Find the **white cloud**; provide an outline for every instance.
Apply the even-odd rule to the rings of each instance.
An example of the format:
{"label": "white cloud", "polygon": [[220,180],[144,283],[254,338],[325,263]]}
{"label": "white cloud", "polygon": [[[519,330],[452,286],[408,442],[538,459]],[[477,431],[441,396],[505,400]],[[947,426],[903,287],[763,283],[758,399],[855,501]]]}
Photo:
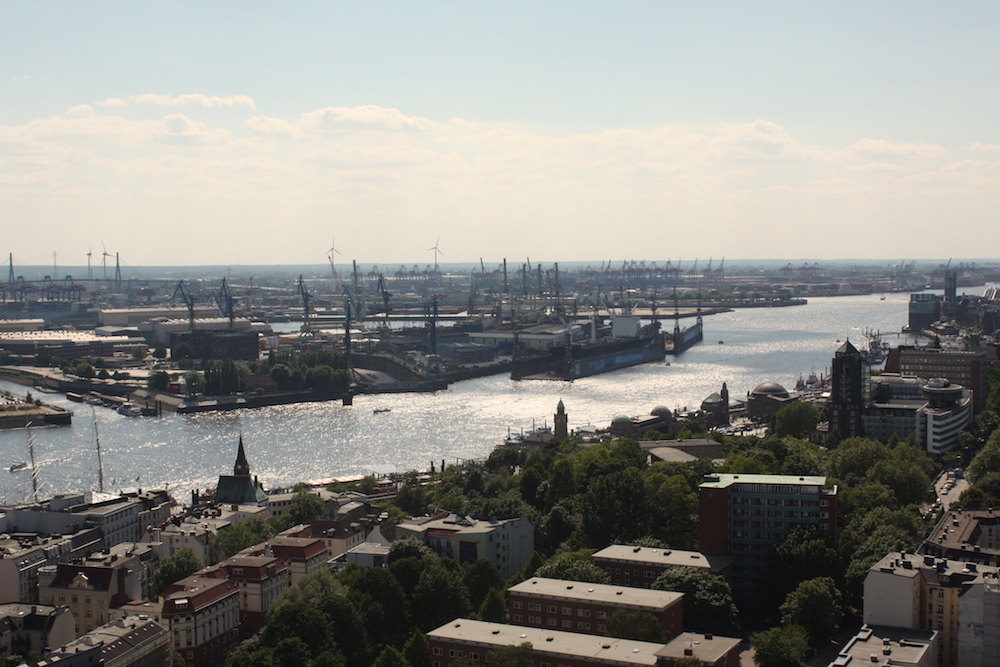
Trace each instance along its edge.
{"label": "white cloud", "polygon": [[[1000,164],[993,144],[972,144],[952,150],[929,143],[897,143],[865,137],[847,146],[819,146],[803,141],[778,123],[763,120],[702,126],[667,125],[646,129],[625,127],[563,136],[522,127],[455,118],[442,122],[376,106],[332,106],[285,118],[262,114],[213,114],[205,121],[183,106],[203,108],[217,97],[156,95],[106,99],[96,113],[91,105],[72,106],[63,114],[0,128],[0,216],[36,220],[58,232],[62,220],[91,216],[94,225],[121,216],[123,226],[138,215],[151,224],[180,225],[178,238],[233,223],[261,229],[302,224],[302,238],[310,236],[307,220],[329,220],[330,209],[360,230],[385,229],[382,247],[372,242],[372,259],[388,261],[382,249],[401,245],[392,255],[405,260],[411,230],[433,224],[463,235],[504,227],[509,244],[536,233],[539,246],[566,248],[566,257],[582,253],[548,234],[567,225],[614,227],[618,239],[640,238],[664,224],[694,225],[712,220],[720,245],[740,236],[740,229],[823,220],[828,224],[856,220],[858,211],[880,211],[886,221],[930,215],[917,204],[932,197],[937,202],[953,201],[956,212],[975,220],[971,202],[984,202],[994,210],[1000,200]],[[137,105],[167,106],[164,116],[150,119]],[[676,244],[705,244],[704,239],[678,237]],[[743,256],[768,251],[740,245]],[[367,235],[358,230],[355,244],[367,243]],[[151,252],[139,244],[129,254]],[[698,253],[670,245],[670,252]]]}
{"label": "white cloud", "polygon": [[195,94],[183,94],[175,97],[170,95],[158,94],[149,94],[131,95],[126,98],[109,98],[96,103],[100,106],[115,107],[124,107],[131,104],[142,105],[188,107],[219,108],[255,108],[255,101],[247,95],[237,95],[222,97],[204,95],[196,92]]}
{"label": "white cloud", "polygon": [[442,128],[442,125],[418,116],[406,116],[397,109],[380,107],[371,105],[352,107],[329,107],[304,114],[299,124],[305,128],[316,129],[328,127],[361,128],[384,128],[396,130],[433,130]]}
{"label": "white cloud", "polygon": [[300,134],[300,128],[295,124],[283,119],[264,116],[254,116],[244,121],[243,127],[256,133],[265,134],[294,135]]}
{"label": "white cloud", "polygon": [[941,157],[947,153],[944,147],[932,144],[918,143],[892,143],[886,140],[865,138],[854,143],[850,148],[849,152],[872,157],[921,159]]}

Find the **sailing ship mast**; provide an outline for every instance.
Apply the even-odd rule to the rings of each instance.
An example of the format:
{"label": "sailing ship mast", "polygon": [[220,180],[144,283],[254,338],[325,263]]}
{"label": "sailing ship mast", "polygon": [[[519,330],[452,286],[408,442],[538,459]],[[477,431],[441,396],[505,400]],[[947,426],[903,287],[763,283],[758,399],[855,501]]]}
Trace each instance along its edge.
{"label": "sailing ship mast", "polygon": [[99,491],[104,494],[104,474],[102,460],[100,436],[99,435],[98,426],[96,418],[96,412],[92,405],[93,420],[94,424],[95,438],[99,469]]}
{"label": "sailing ship mast", "polygon": [[28,434],[28,441],[31,464],[31,476],[33,488],[33,494],[34,502],[39,502],[38,491],[38,472],[35,459],[34,446],[34,437],[29,430],[32,422],[28,422],[26,426],[26,430]]}

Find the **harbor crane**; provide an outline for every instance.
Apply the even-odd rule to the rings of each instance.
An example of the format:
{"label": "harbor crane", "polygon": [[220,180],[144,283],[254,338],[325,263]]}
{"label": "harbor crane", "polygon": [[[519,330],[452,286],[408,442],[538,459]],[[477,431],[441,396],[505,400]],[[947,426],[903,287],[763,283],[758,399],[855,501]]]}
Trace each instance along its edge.
{"label": "harbor crane", "polygon": [[173,295],[171,296],[171,300],[175,299],[179,294],[187,307],[189,315],[189,319],[190,331],[194,332],[195,308],[195,298],[186,287],[183,280],[180,280],[175,288]]}
{"label": "harbor crane", "polygon": [[233,329],[235,316],[234,298],[230,289],[227,283],[227,279],[223,276],[219,291],[213,295],[218,306],[221,314],[229,319],[229,328]]}
{"label": "harbor crane", "polygon": [[312,334],[309,322],[309,318],[310,308],[309,304],[311,297],[306,286],[302,275],[300,273],[297,286],[297,293],[301,296],[303,304],[303,319],[302,332],[305,334]]}

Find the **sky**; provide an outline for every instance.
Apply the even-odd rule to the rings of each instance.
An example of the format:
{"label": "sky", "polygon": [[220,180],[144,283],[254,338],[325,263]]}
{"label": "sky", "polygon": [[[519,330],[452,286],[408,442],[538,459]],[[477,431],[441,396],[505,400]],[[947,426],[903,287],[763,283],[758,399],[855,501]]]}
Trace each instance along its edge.
{"label": "sky", "polygon": [[460,1],[394,2],[39,2],[7,0],[0,6],[0,253],[20,264],[84,265],[118,252],[123,266],[319,264],[334,245],[340,261],[422,266],[439,262],[562,261],[814,258],[997,258],[1000,193],[1000,4],[991,2],[722,2]]}

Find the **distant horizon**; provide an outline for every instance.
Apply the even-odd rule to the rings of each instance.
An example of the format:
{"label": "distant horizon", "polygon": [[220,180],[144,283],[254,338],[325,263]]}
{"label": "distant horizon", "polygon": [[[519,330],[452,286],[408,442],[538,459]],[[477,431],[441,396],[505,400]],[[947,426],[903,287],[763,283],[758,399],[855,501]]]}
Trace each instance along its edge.
{"label": "distant horizon", "polygon": [[[983,270],[1000,270],[1000,259],[993,258],[855,259],[778,258],[766,259],[725,259],[725,266],[734,270],[747,269],[768,269],[791,265],[796,268],[804,264],[841,269],[854,266],[870,271],[916,262],[915,271],[929,272],[941,269],[950,261],[953,267],[972,264]],[[186,276],[203,272],[207,274],[244,273],[249,271],[314,274],[323,273],[330,277],[330,263],[311,263],[307,264],[189,264],[122,266],[123,280],[145,278],[137,273],[182,274]],[[58,265],[58,276],[53,276],[53,265],[19,265],[14,261],[14,275],[37,281],[47,275],[56,280],[63,280],[68,274],[76,280],[114,280],[114,266],[110,263],[107,268],[109,274],[105,278],[103,265],[91,265],[92,278],[86,277],[87,265]],[[539,263],[548,270],[558,263],[560,268],[569,270],[600,269],[603,261],[530,259],[532,266],[537,267]],[[481,271],[480,261],[458,262],[441,262],[437,266],[444,273]],[[368,274],[376,266],[389,277],[400,269],[400,263],[368,262],[357,261],[359,269]],[[681,260],[681,272],[693,270],[696,260],[699,272],[709,267],[709,259],[699,259],[689,261]],[[508,271],[512,273],[519,270],[528,258],[518,260],[507,258]],[[676,260],[634,260],[649,267],[654,261],[660,269],[670,261],[676,266]],[[353,269],[350,261],[337,262],[338,274],[345,275]],[[502,260],[484,261],[488,273],[502,266]],[[426,263],[404,263],[403,267],[408,271],[416,265],[419,271],[434,265]],[[1,283],[6,281],[9,264],[0,265]],[[610,269],[620,269],[624,260],[611,260]],[[710,257],[716,269],[720,261]]]}

